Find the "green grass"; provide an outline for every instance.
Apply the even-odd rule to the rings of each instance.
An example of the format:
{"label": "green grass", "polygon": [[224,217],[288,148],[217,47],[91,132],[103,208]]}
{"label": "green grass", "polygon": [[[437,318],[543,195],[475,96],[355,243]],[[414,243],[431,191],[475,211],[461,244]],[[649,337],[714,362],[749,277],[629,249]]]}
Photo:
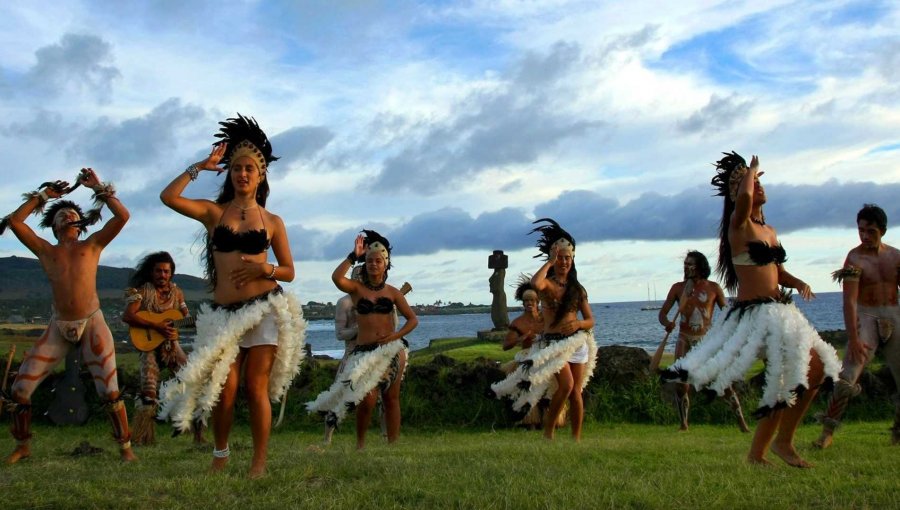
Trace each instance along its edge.
{"label": "green grass", "polygon": [[[208,475],[209,449],[195,450],[187,437],[170,439],[162,428],[157,446],[137,449],[138,464],[121,465],[104,423],[80,428],[35,427],[34,457],[14,466],[0,466],[0,490],[5,508],[318,508],[476,508],[481,509],[564,508],[898,508],[900,502],[895,475],[900,467],[900,447],[888,447],[887,422],[850,423],[839,432],[835,446],[823,452],[808,447],[819,427],[805,426],[798,435],[801,453],[817,465],[808,471],[790,468],[778,461],[770,468],[751,466],[744,461],[751,437],[727,426],[696,426],[688,433],[676,433],[671,426],[587,424],[582,443],[572,443],[565,428],[554,443],[541,440],[539,433],[520,430],[468,432],[451,431],[429,432],[405,430],[396,446],[385,445],[374,428],[370,433],[368,450],[355,452],[351,421],[336,434],[334,444],[322,451],[309,447],[320,442],[320,429],[275,430],[271,442],[268,477],[254,482],[244,479],[251,452],[248,428],[237,425],[232,435],[232,460],[224,474]],[[83,439],[107,450],[98,456],[75,458],[67,454]]]}

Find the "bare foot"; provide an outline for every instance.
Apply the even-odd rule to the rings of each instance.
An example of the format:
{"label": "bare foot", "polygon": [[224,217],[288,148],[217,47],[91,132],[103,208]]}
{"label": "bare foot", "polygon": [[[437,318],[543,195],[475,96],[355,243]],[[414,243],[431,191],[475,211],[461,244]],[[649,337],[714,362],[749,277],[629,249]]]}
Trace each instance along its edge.
{"label": "bare foot", "polygon": [[772,453],[781,458],[784,462],[793,467],[804,468],[810,468],[814,466],[801,458],[792,445],[782,446],[777,444],[773,444],[770,449]]}
{"label": "bare foot", "polygon": [[895,427],[891,429],[892,431],[892,438],[891,443],[892,445],[896,445],[900,444],[900,427]]}
{"label": "bare foot", "polygon": [[825,449],[829,447],[833,441],[832,434],[823,431],[819,438],[818,438],[812,443],[815,448],[821,449]]}
{"label": "bare foot", "polygon": [[209,471],[211,473],[215,473],[223,471],[226,466],[228,462],[228,457],[213,457],[213,459]]}
{"label": "bare foot", "polygon": [[686,424],[681,424],[681,425],[678,430],[681,432],[685,432],[689,430],[689,426]]}
{"label": "bare foot", "polygon": [[759,457],[759,458],[748,455],[747,459],[748,463],[765,467],[770,467],[774,465],[769,461],[763,457]]}
{"label": "bare foot", "polygon": [[742,433],[748,433],[751,431],[750,429],[744,420],[740,420],[738,424],[739,428]]}
{"label": "bare foot", "polygon": [[252,465],[248,473],[248,478],[252,480],[256,480],[261,478],[266,475],[266,466],[264,461],[263,463],[256,465]]}
{"label": "bare foot", "polygon": [[127,447],[129,448],[120,449],[120,459],[124,462],[133,462],[138,460],[133,451],[131,447]]}
{"label": "bare foot", "polygon": [[8,464],[14,464],[23,459],[30,457],[31,453],[30,449],[30,445],[26,444],[22,444],[17,446],[13,452],[7,457],[6,462]]}

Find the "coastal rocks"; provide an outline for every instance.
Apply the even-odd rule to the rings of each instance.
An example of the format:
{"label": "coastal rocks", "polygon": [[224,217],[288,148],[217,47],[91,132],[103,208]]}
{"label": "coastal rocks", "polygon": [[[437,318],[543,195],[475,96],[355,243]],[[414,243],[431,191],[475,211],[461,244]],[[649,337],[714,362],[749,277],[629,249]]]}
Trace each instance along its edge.
{"label": "coastal rocks", "polygon": [[650,377],[649,369],[650,355],[642,348],[614,345],[599,348],[596,368],[594,374],[595,379],[605,381],[614,386],[630,386],[636,382],[645,380]]}

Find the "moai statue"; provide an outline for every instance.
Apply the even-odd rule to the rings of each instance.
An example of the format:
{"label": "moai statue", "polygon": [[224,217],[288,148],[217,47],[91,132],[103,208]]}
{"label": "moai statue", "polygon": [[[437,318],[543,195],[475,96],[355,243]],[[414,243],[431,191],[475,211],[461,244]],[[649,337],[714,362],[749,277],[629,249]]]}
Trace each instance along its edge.
{"label": "moai statue", "polygon": [[504,254],[502,250],[494,250],[488,261],[488,268],[495,270],[489,279],[490,291],[493,296],[491,311],[491,316],[494,327],[494,331],[507,329],[509,325],[507,306],[507,300],[504,286],[505,274],[505,270],[508,266],[508,256]]}

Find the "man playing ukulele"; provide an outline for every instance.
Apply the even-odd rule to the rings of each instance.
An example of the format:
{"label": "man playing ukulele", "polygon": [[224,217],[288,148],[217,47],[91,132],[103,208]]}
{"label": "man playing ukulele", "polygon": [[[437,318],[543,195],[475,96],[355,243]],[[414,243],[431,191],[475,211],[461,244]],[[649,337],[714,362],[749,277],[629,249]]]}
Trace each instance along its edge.
{"label": "man playing ukulele", "polygon": [[[185,318],[189,313],[182,291],[171,280],[175,270],[175,264],[169,252],[160,251],[148,255],[141,260],[130,280],[131,287],[125,290],[126,309],[121,320],[132,327],[157,331],[165,340],[154,348],[140,353],[140,377],[141,387],[140,400],[137,404],[133,430],[133,442],[141,446],[155,443],[155,418],[158,407],[158,391],[161,369],[167,368],[173,372],[181,368],[188,358],[179,344],[177,331],[168,319],[153,321],[139,312],[163,313],[172,310],[179,310]],[[194,443],[204,444],[201,424],[194,422]]]}

